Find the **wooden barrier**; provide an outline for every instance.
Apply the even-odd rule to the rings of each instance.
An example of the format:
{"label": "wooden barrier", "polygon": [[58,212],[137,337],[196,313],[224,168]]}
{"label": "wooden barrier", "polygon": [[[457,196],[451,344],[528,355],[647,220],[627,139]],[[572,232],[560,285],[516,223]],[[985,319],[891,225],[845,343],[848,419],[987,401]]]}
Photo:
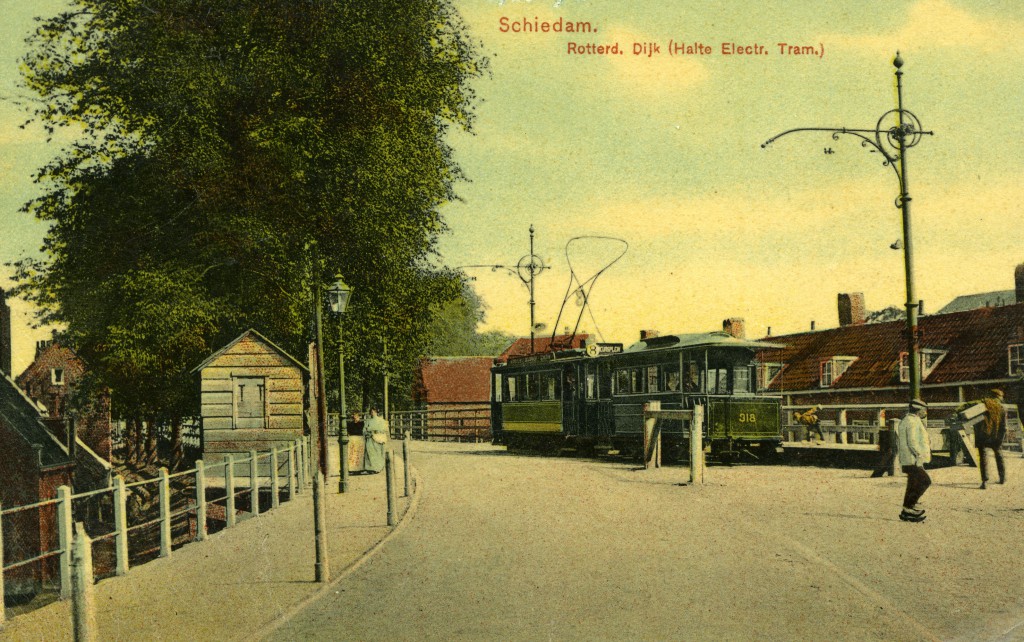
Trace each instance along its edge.
{"label": "wooden barrier", "polygon": [[77,522],[75,530],[72,559],[73,573],[74,577],[72,595],[72,613],[74,636],[75,642],[91,642],[97,639],[96,618],[93,596],[92,546],[91,540],[86,533],[82,522]]}

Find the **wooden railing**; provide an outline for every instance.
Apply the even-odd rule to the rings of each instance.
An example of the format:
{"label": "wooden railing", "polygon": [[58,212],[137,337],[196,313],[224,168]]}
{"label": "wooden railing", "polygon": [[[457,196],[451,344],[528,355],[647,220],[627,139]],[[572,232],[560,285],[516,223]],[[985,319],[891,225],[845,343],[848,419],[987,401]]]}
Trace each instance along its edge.
{"label": "wooden railing", "polygon": [[390,418],[392,437],[399,438],[408,431],[413,439],[443,441],[487,442],[491,440],[490,411],[489,406],[474,406],[465,408],[430,410],[392,411]]}

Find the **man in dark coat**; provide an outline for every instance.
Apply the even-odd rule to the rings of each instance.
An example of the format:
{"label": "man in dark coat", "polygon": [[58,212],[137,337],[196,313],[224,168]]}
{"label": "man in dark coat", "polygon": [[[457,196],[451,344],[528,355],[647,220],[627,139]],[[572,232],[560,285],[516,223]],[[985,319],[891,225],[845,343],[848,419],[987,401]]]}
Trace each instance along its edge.
{"label": "man in dark coat", "polygon": [[1002,400],[1004,396],[1002,390],[994,389],[981,401],[986,407],[984,422],[975,429],[975,444],[978,450],[978,459],[981,478],[981,489],[985,489],[988,481],[987,460],[985,448],[991,449],[995,458],[999,484],[1005,484],[1005,467],[1001,452],[1001,447],[1006,430]]}

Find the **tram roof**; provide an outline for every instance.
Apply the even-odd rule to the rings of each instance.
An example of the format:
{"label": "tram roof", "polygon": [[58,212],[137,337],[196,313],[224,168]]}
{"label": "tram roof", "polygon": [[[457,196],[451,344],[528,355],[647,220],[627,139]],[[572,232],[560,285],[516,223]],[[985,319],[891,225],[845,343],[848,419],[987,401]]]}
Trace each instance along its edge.
{"label": "tram roof", "polygon": [[672,334],[649,338],[630,345],[625,351],[627,353],[674,348],[721,347],[732,348],[739,347],[757,350],[779,348],[785,347],[784,345],[760,341],[753,341],[737,338],[726,332]]}

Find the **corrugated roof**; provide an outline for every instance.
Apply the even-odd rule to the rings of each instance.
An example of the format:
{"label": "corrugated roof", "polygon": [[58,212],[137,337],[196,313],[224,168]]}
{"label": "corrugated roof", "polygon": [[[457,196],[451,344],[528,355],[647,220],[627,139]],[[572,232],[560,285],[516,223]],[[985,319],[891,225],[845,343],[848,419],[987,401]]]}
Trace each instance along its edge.
{"label": "corrugated roof", "polygon": [[994,307],[1010,305],[1017,303],[1015,290],[1005,290],[992,292],[959,296],[938,311],[938,314],[944,314],[971,310],[983,307]]}
{"label": "corrugated roof", "polygon": [[422,387],[420,401],[430,404],[445,403],[455,403],[488,402],[490,398],[490,369],[494,361],[494,357],[430,357],[421,360],[420,367]]}
{"label": "corrugated roof", "polygon": [[[786,367],[770,386],[771,391],[820,389],[820,363],[839,355],[858,358],[830,388],[836,390],[899,385],[900,354],[907,351],[906,324],[903,320],[885,323],[853,325],[828,330],[765,338],[775,343],[786,344],[782,350],[761,351],[758,358],[763,362],[782,362]],[[942,350],[947,353],[923,382],[934,384],[1009,378],[1007,350],[1009,344],[1024,342],[1024,303],[999,307],[988,307],[953,313],[931,315],[919,318],[920,345],[922,349]]]}

